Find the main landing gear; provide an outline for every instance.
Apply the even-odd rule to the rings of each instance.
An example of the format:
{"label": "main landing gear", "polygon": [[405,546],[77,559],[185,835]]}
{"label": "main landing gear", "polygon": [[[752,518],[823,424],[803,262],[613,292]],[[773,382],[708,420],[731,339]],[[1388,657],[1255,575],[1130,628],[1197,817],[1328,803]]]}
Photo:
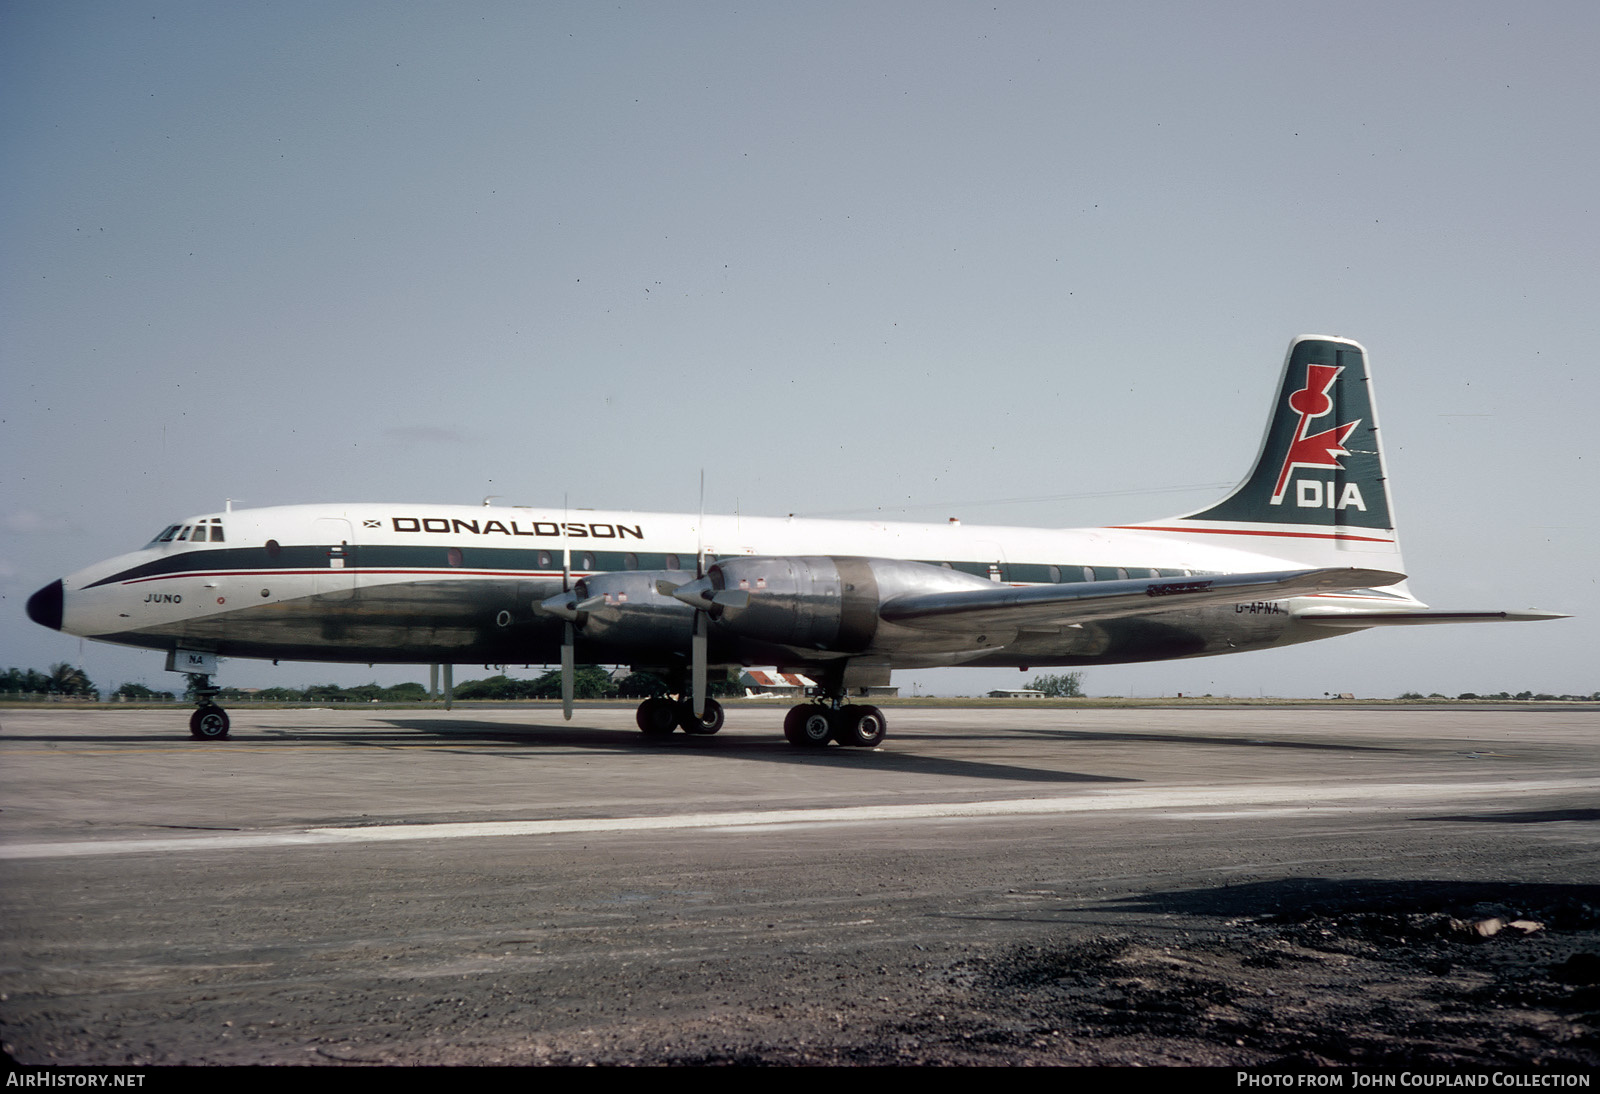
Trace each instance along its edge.
{"label": "main landing gear", "polygon": [[705,701],[704,716],[696,718],[691,703],[685,700],[675,700],[666,696],[656,696],[643,701],[636,710],[636,721],[639,728],[645,735],[653,737],[669,737],[679,726],[689,735],[713,735],[724,726],[725,713],[720,703],[709,698]]}
{"label": "main landing gear", "polygon": [[795,706],[788,711],[784,724],[785,737],[791,744],[801,747],[825,747],[832,739],[845,746],[871,748],[880,745],[886,734],[886,719],[881,709],[870,705],[841,704],[835,699]]}
{"label": "main landing gear", "polygon": [[191,736],[199,740],[221,740],[228,737],[230,726],[229,716],[223,708],[214,701],[221,689],[211,684],[209,675],[194,675],[197,708],[191,716],[189,723]]}
{"label": "main landing gear", "polygon": [[[815,700],[788,709],[784,721],[784,734],[789,743],[798,747],[821,748],[834,741],[846,747],[876,748],[886,737],[886,717],[877,706],[844,703],[844,685],[832,680],[812,691]],[[703,716],[696,719],[684,688],[675,699],[669,695],[659,695],[643,700],[636,709],[636,724],[646,737],[667,738],[680,728],[689,735],[708,736],[717,733],[724,725],[725,711],[715,699],[706,699]],[[680,678],[667,684],[668,688],[676,690],[686,682]]]}

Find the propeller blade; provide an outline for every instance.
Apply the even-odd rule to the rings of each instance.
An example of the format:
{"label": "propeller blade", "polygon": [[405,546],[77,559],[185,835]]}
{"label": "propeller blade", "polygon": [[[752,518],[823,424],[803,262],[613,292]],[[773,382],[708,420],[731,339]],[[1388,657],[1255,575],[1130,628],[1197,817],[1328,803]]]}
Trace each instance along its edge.
{"label": "propeller blade", "polygon": [[575,669],[574,664],[574,652],[575,630],[573,623],[568,622],[564,625],[563,640],[561,648],[561,690],[563,714],[564,719],[568,721],[572,720]]}
{"label": "propeller blade", "polygon": [[697,612],[694,621],[694,629],[691,644],[691,667],[692,709],[696,718],[704,717],[706,702],[707,676],[707,618],[704,612]]}
{"label": "propeller blade", "polygon": [[699,516],[697,520],[696,571],[696,578],[703,577],[705,572],[704,530],[705,498],[705,475],[703,467],[700,471],[700,493]]}
{"label": "propeller blade", "polygon": [[748,590],[730,590],[718,591],[712,598],[714,603],[725,608],[742,609],[749,606],[750,594]]}
{"label": "propeller blade", "polygon": [[[562,560],[563,565],[562,582],[563,595],[554,599],[571,600],[563,630],[563,640],[561,648],[561,687],[563,718],[569,722],[572,718],[575,669],[574,663],[575,623],[577,615],[577,606],[574,598],[570,596],[572,588],[571,575],[571,552],[563,539]],[[563,505],[564,517],[566,508],[566,499],[564,494]],[[562,528],[567,528],[564,521]]]}
{"label": "propeller blade", "polygon": [[656,592],[660,595],[669,597],[674,596],[677,590],[682,587],[680,584],[664,579],[658,579],[655,584]]}

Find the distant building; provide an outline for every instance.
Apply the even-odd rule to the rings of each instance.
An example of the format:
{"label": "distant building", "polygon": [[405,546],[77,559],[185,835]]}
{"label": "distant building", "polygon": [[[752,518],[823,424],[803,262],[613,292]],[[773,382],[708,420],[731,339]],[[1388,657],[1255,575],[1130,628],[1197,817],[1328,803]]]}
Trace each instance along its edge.
{"label": "distant building", "polygon": [[768,696],[803,697],[808,689],[816,686],[815,681],[801,674],[749,669],[741,673],[739,681],[747,696],[763,695]]}
{"label": "distant building", "polygon": [[[748,697],[754,696],[805,697],[807,690],[817,686],[814,680],[802,674],[754,669],[748,669],[740,674],[739,682]],[[853,693],[859,697],[898,697],[898,686],[878,686],[853,689]]]}
{"label": "distant building", "polygon": [[988,691],[987,697],[996,698],[1044,698],[1044,692],[1034,689],[999,689]]}

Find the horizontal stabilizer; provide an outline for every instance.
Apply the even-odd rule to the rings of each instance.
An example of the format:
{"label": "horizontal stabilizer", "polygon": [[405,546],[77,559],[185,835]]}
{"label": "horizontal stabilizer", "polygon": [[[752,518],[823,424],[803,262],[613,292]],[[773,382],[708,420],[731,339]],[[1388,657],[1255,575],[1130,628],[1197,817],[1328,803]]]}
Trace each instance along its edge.
{"label": "horizontal stabilizer", "polygon": [[1468,611],[1427,609],[1405,610],[1350,610],[1333,607],[1315,606],[1295,614],[1299,620],[1316,626],[1340,629],[1362,629],[1379,626],[1549,620],[1571,617],[1565,614],[1535,609],[1520,611]]}
{"label": "horizontal stabilizer", "polygon": [[879,616],[886,622],[925,629],[959,631],[980,627],[1060,625],[1178,610],[1212,603],[1269,599],[1380,587],[1401,582],[1406,575],[1389,571],[1358,568],[1325,568],[1321,569],[1218,575],[1176,579],[1112,581],[967,590],[899,597],[882,606]]}

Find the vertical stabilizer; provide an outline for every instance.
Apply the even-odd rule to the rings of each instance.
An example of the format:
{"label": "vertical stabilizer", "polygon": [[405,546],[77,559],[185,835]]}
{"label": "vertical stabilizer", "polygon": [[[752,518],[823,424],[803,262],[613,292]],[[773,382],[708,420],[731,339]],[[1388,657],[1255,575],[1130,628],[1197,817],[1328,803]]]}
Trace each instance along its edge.
{"label": "vertical stabilizer", "polygon": [[1197,512],[1139,526],[1191,535],[1214,535],[1233,546],[1320,566],[1361,564],[1352,555],[1382,556],[1388,569],[1400,569],[1398,545],[1365,349],[1351,340],[1303,335],[1291,343],[1259,453],[1250,474],[1223,500]]}

